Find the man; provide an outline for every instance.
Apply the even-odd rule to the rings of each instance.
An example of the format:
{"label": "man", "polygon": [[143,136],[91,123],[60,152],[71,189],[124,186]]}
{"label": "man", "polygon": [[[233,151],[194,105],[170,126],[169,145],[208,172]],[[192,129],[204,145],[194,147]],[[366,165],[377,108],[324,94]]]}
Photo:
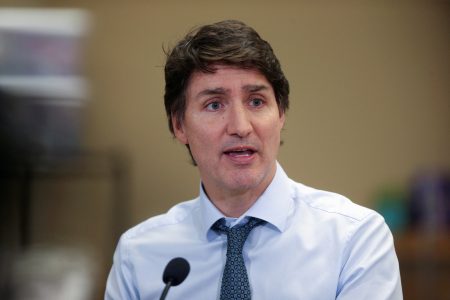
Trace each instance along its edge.
{"label": "man", "polygon": [[114,263],[108,279],[105,299],[158,299],[164,287],[161,277],[166,264],[172,258],[181,256],[189,261],[191,268],[190,274],[182,284],[171,289],[167,299],[338,299],[342,300],[367,299],[402,299],[398,261],[394,250],[392,236],[382,217],[373,211],[359,206],[342,196],[304,186],[289,179],[276,159],[288,104],[289,85],[271,48],[253,29],[238,21],[224,21],[202,27],[190,33],[168,53],[165,69],[165,103],[171,131],[182,144],[186,145],[200,173],[201,182],[199,198],[178,204],[163,215],[151,218],[126,232],[121,238],[114,257]]}

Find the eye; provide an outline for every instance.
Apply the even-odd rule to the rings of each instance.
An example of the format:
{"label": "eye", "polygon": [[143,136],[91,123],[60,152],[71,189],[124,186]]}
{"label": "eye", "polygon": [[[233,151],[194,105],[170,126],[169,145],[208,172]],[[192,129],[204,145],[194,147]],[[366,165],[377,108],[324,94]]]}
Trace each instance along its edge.
{"label": "eye", "polygon": [[215,111],[219,110],[222,106],[220,102],[215,101],[213,102],[209,102],[211,103],[207,104],[206,109],[211,111]]}
{"label": "eye", "polygon": [[251,106],[256,107],[262,106],[264,103],[265,102],[261,99],[259,98],[255,98],[251,100],[250,103]]}

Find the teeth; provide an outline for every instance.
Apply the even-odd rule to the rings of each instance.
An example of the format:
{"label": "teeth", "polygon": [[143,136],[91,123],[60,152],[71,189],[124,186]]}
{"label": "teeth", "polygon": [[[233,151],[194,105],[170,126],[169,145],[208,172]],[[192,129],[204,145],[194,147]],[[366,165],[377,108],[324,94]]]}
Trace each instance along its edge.
{"label": "teeth", "polygon": [[252,155],[253,152],[249,150],[238,150],[234,151],[229,151],[228,154],[232,156],[248,156]]}
{"label": "teeth", "polygon": [[247,156],[251,155],[248,153],[241,152],[237,153],[231,153],[231,156]]}
{"label": "teeth", "polygon": [[228,150],[224,152],[226,154],[232,156],[252,156],[255,151],[249,148],[238,148],[236,149]]}

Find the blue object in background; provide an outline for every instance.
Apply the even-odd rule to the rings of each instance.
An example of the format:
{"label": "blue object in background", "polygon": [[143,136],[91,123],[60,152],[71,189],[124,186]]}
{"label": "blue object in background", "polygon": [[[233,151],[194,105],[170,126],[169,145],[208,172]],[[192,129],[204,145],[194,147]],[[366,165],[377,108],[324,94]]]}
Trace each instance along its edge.
{"label": "blue object in background", "polygon": [[413,227],[421,230],[432,231],[440,231],[442,232],[450,230],[450,174],[447,172],[436,172],[423,172],[419,174],[413,179],[411,187],[410,206],[409,204],[410,223]]}
{"label": "blue object in background", "polygon": [[404,230],[408,224],[408,210],[405,193],[398,188],[386,188],[378,194],[375,200],[376,205],[375,208],[384,218],[391,231],[395,233],[400,232]]}

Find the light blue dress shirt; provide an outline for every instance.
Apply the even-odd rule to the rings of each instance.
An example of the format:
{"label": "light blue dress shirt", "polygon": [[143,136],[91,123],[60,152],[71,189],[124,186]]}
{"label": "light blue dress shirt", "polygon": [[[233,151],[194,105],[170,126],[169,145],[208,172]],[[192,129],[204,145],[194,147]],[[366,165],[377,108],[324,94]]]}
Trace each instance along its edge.
{"label": "light blue dress shirt", "polygon": [[[238,219],[226,219],[233,225],[243,222],[250,216],[266,220],[267,224],[254,228],[246,242],[243,253],[252,292],[252,299],[259,300],[299,300],[329,300],[333,299],[346,300],[397,300],[402,299],[402,294],[398,262],[394,248],[392,235],[382,217],[374,211],[355,204],[343,196],[333,193],[317,190],[295,182],[288,178],[281,166],[277,165],[276,175],[266,190],[252,207]],[[223,217],[200,187],[200,197],[178,204],[162,215],[151,218],[129,230],[121,237],[115,253],[113,265],[108,278],[105,299],[140,299],[144,300],[159,299],[164,286],[162,275],[166,265],[173,257],[184,257],[190,262],[191,270],[183,284],[171,288],[166,299],[183,299],[208,300],[219,299],[222,274],[226,257],[226,236],[217,234],[210,228],[214,222]]]}

